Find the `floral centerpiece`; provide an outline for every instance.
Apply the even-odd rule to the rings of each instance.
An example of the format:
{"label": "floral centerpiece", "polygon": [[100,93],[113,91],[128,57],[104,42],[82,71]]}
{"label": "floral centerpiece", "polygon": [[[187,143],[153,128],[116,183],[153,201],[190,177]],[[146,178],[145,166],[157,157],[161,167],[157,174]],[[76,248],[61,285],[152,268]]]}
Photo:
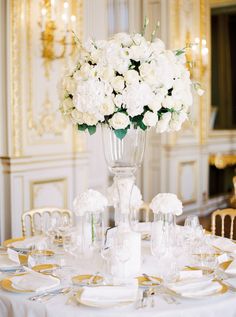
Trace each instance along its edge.
{"label": "floral centerpiece", "polygon": [[156,38],[151,41],[146,40],[141,34],[134,34],[118,33],[108,40],[99,40],[95,41],[90,39],[83,45],[78,41],[79,51],[76,65],[73,70],[64,76],[60,87],[61,102],[60,109],[63,115],[71,120],[81,132],[87,130],[91,134],[95,133],[97,125],[106,125],[114,130],[115,135],[120,139],[124,138],[128,130],[132,127],[144,130],[151,127],[155,127],[157,132],[161,133],[167,131],[178,131],[183,123],[188,117],[189,107],[193,104],[190,75],[185,65],[184,49],[173,51],[166,49],[164,44],[160,39]]}
{"label": "floral centerpiece", "polygon": [[86,246],[95,245],[101,244],[104,232],[103,227],[103,216],[102,214],[108,204],[107,198],[99,192],[91,189],[87,190],[79,195],[74,199],[73,204],[75,214],[81,218],[79,224],[80,228],[79,229],[81,237],[82,243],[82,249],[86,248]]}
{"label": "floral centerpiece", "polygon": [[175,194],[169,193],[160,193],[153,198],[150,204],[150,208],[152,209],[154,213],[173,214],[177,215],[178,216],[182,214],[183,210],[182,202],[181,202]]}

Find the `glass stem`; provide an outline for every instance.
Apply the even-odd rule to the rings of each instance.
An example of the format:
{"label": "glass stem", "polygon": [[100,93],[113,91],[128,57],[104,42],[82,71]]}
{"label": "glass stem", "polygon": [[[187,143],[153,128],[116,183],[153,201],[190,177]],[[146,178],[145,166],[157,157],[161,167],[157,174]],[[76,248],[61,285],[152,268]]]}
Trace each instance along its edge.
{"label": "glass stem", "polygon": [[94,222],[94,216],[92,212],[91,217],[91,227],[92,239],[92,243],[94,243],[95,237]]}

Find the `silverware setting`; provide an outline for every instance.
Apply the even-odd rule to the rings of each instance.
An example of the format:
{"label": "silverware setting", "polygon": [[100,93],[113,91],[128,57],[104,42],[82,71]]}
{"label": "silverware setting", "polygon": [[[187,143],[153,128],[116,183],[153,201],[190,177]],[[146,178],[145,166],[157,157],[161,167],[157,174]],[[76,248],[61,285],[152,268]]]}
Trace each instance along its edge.
{"label": "silverware setting", "polygon": [[64,287],[66,288],[62,288],[52,291],[48,291],[34,296],[27,298],[31,301],[37,301],[44,302],[49,300],[53,298],[58,295],[64,295],[68,294],[71,290],[71,287]]}

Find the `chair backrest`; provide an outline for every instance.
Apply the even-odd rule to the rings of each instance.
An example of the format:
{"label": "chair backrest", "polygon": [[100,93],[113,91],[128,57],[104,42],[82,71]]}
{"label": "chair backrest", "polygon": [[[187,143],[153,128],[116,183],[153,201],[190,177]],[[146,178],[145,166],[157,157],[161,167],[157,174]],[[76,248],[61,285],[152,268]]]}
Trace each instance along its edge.
{"label": "chair backrest", "polygon": [[138,219],[141,221],[148,222],[152,221],[153,215],[153,213],[151,209],[147,203],[143,203],[143,204],[139,209],[140,214],[141,212],[141,219]]}
{"label": "chair backrest", "polygon": [[228,209],[223,209],[214,211],[212,214],[211,218],[212,230],[212,234],[215,234],[216,232],[216,218],[218,215],[221,219],[221,236],[224,237],[225,233],[225,219],[226,217],[230,217],[231,222],[230,227],[230,239],[233,239],[234,229],[234,220],[236,216],[236,209],[230,208],[226,208]]}
{"label": "chair backrest", "polygon": [[43,207],[45,208],[35,209],[24,212],[21,218],[22,226],[22,232],[24,237],[26,234],[26,224],[27,218],[29,218],[30,224],[29,223],[31,235],[35,235],[36,231],[36,218],[37,216],[41,222],[43,217],[43,216],[48,215],[46,216],[50,217],[55,214],[57,214],[62,217],[63,216],[67,216],[70,222],[71,223],[72,223],[73,215],[72,211],[71,211],[67,209],[62,209],[55,207]]}

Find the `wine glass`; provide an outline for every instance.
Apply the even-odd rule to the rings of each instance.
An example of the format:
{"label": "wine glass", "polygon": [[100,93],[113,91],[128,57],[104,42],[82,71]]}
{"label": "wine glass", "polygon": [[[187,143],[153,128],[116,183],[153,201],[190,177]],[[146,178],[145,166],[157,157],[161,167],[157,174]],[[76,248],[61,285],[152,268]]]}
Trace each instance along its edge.
{"label": "wine glass", "polygon": [[63,237],[63,247],[65,251],[75,257],[76,257],[79,255],[82,243],[81,238],[77,231],[73,231],[73,230],[69,232],[66,232]]}

